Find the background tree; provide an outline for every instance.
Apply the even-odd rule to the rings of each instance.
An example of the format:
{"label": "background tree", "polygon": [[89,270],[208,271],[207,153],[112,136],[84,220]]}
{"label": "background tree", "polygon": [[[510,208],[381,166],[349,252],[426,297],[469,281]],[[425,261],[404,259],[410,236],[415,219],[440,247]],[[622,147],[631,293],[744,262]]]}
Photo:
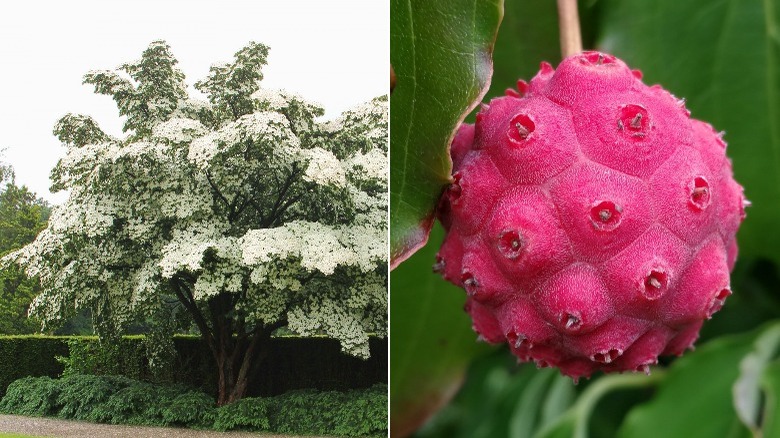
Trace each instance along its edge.
{"label": "background tree", "polygon": [[29,275],[38,276],[45,290],[33,302],[32,311],[47,327],[61,322],[76,309],[90,307],[96,331],[105,340],[117,335],[132,321],[141,318],[151,321],[150,353],[161,353],[171,348],[170,334],[178,326],[195,323],[211,351],[218,370],[219,405],[242,398],[250,377],[266,354],[270,334],[284,326],[304,336],[321,332],[340,340],[344,352],[368,358],[368,333],[386,333],[387,97],[378,98],[344,114],[333,122],[319,122],[323,109],[293,94],[259,88],[269,48],[255,42],[238,51],[232,63],[212,67],[207,78],[195,84],[209,101],[189,97],[183,76],[164,41],[152,42],[140,60],[120,66],[119,71],[90,71],[83,80],[114,99],[124,122],[125,138],[114,138],[104,133],[89,116],[68,114],[57,123],[54,132],[67,148],[67,153],[52,172],[53,189],[70,189],[69,201],[54,209],[50,223],[32,244],[6,258],[24,265]]}
{"label": "background tree", "polygon": [[[45,228],[50,212],[50,208],[44,199],[39,198],[25,186],[16,186],[13,169],[8,165],[1,165],[0,170],[0,177],[4,183],[0,196],[0,254],[4,255],[33,241],[38,233]],[[30,279],[16,266],[9,266],[0,271],[0,334],[21,334],[37,332],[40,328],[40,322],[27,318],[28,310],[33,299],[40,291],[40,287],[35,280]]]}

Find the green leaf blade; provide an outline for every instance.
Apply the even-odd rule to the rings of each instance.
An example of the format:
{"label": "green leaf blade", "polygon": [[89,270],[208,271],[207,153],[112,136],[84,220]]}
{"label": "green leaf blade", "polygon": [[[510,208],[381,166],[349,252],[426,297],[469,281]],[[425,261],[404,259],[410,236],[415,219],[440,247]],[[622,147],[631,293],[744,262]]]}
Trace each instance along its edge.
{"label": "green leaf blade", "polygon": [[[489,350],[487,346],[476,342],[476,334],[472,331],[470,317],[463,311],[465,292],[447,283],[438,276],[432,274],[430,268],[438,246],[428,245],[391,273],[392,284],[390,348],[391,358],[391,428],[394,436],[404,436],[418,427],[452,397],[459,388],[467,367],[473,358]],[[431,239],[437,243],[443,238],[440,226],[433,229]]]}
{"label": "green leaf blade", "polygon": [[492,70],[491,54],[497,31],[503,12],[503,0],[458,0],[445,3],[414,0],[392,0],[391,6],[391,61],[397,80],[391,99],[391,266],[395,267],[425,244],[432,225],[435,206],[442,191],[450,179],[451,166],[449,147],[456,128],[481,99],[488,87]]}
{"label": "green leaf blade", "polygon": [[774,0],[696,0],[683,2],[672,0],[649,2],[638,0],[618,1],[605,1],[599,47],[624,59],[631,67],[642,69],[647,83],[658,83],[679,97],[685,97],[693,117],[709,122],[718,130],[724,130],[729,147],[726,153],[732,158],[736,180],[745,187],[745,196],[753,202],[739,233],[740,254],[753,257],[766,257],[780,262],[780,233],[775,225],[780,211],[780,127],[780,39],[778,11]]}
{"label": "green leaf blade", "polygon": [[765,394],[764,411],[762,430],[756,436],[771,438],[780,437],[780,424],[777,423],[780,418],[780,404],[778,404],[778,397],[780,394],[780,362],[775,361],[766,368],[762,377],[761,387]]}
{"label": "green leaf blade", "polygon": [[759,384],[764,373],[770,363],[775,357],[776,352],[780,344],[780,325],[774,325],[763,333],[756,341],[754,351],[744,357],[740,363],[740,374],[733,386],[734,405],[740,420],[754,432],[758,431],[761,418],[760,414],[761,404],[761,389]]}
{"label": "green leaf blade", "polygon": [[708,437],[712,436],[735,437],[750,437],[750,432],[739,420],[733,403],[732,388],[739,374],[739,362],[754,349],[754,342],[761,331],[754,331],[746,334],[734,335],[713,340],[694,352],[690,352],[678,360],[670,367],[653,400],[638,406],[631,411],[623,423],[618,436],[633,438],[667,436]]}

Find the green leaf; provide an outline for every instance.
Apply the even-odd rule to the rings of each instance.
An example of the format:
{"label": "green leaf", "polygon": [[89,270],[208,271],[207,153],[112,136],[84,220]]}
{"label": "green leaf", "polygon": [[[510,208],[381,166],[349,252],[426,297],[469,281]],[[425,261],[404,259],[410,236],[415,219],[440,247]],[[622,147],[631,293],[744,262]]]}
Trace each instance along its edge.
{"label": "green leaf", "polygon": [[391,353],[391,428],[394,436],[404,436],[418,427],[454,395],[460,386],[466,369],[473,358],[489,350],[487,346],[476,342],[476,334],[472,331],[470,319],[463,309],[465,298],[464,291],[451,285],[430,271],[443,233],[440,227],[435,227],[432,234],[432,244],[425,247],[391,273],[392,284],[390,345]]}
{"label": "green leaf", "polygon": [[765,392],[765,397],[762,429],[761,434],[755,435],[770,438],[780,437],[780,407],[778,400],[780,396],[780,362],[775,362],[768,365],[764,373],[761,384],[762,388]]}
{"label": "green leaf", "polygon": [[549,389],[542,407],[540,423],[537,428],[542,429],[546,428],[565,412],[570,405],[574,402],[576,394],[574,385],[571,379],[562,376],[554,380],[552,385]]}
{"label": "green leaf", "polygon": [[589,423],[598,403],[608,394],[614,391],[644,387],[656,384],[664,376],[662,371],[656,370],[652,376],[641,374],[611,375],[598,378],[584,391],[571,408],[554,422],[539,430],[534,436],[538,438],[588,438]]}
{"label": "green leaf", "polygon": [[556,64],[560,59],[560,54],[557,18],[557,7],[555,2],[547,1],[512,1],[505,4],[505,12],[494,50],[494,72],[487,98],[502,96],[506,88],[515,88],[518,79],[529,81],[538,71],[541,60]]}
{"label": "green leaf", "polygon": [[[510,431],[509,435],[517,437],[530,436],[536,427],[540,408],[540,401],[544,400],[550,388],[551,377],[555,377],[554,372],[536,372],[530,382],[524,386],[522,394],[519,398],[519,402],[516,406],[509,423]],[[571,387],[572,383],[569,381],[567,386]],[[555,379],[556,382],[563,379]]]}
{"label": "green leaf", "polygon": [[736,178],[745,188],[746,197],[752,201],[748,216],[739,233],[740,255],[767,257],[780,262],[780,234],[776,226],[780,210],[780,127],[780,12],[777,0],[658,0],[651,2],[644,0],[609,0],[602,3],[603,14],[600,47],[622,58],[633,68],[642,69],[647,83],[659,83],[676,95],[686,98],[692,117],[710,122],[718,130],[725,130]]}
{"label": "green leaf", "polygon": [[561,375],[557,370],[549,368],[538,369],[532,364],[518,364],[505,346],[490,354],[479,358],[469,367],[466,382],[455,398],[416,434],[416,438],[463,438],[530,437],[537,430],[566,411],[574,400],[576,388],[571,379]]}
{"label": "green leaf", "polygon": [[492,71],[491,55],[496,34],[503,12],[503,0],[391,0],[391,63],[397,78],[396,86],[391,96],[391,266],[395,267],[426,243],[432,223],[435,206],[444,187],[450,182],[451,165],[449,147],[456,128],[467,114],[478,104],[487,89]]}
{"label": "green leaf", "polygon": [[[503,95],[506,88],[515,88],[519,78],[528,81],[537,74],[542,60],[556,66],[561,59],[559,40],[557,6],[555,1],[512,1],[505,4],[504,17],[501,23],[493,54],[494,71],[489,90],[486,96],[488,99]],[[589,1],[579,1],[579,12],[585,48],[591,46],[596,26],[597,9],[588,5]]]}
{"label": "green leaf", "polygon": [[734,401],[735,408],[739,417],[755,434],[759,429],[761,418],[761,392],[760,383],[765,370],[771,361],[775,358],[780,342],[780,325],[775,325],[761,334],[754,344],[754,351],[740,361],[740,375],[733,387]]}
{"label": "green leaf", "polygon": [[739,421],[733,404],[732,387],[739,374],[739,362],[754,349],[753,343],[762,331],[754,331],[749,333],[718,338],[706,344],[695,352],[690,352],[673,363],[653,400],[635,408],[629,413],[620,430],[619,436],[634,438],[667,436],[672,437],[747,437],[751,435],[748,429]]}

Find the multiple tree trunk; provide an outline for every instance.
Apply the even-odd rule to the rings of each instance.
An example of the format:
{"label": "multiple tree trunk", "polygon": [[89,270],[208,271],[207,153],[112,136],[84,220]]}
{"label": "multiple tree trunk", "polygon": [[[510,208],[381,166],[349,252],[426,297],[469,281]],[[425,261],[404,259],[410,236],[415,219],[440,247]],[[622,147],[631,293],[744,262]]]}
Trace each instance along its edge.
{"label": "multiple tree trunk", "polygon": [[192,294],[192,282],[181,278],[171,279],[171,285],[178,299],[192,316],[212,354],[218,373],[218,391],[217,404],[220,406],[237,401],[245,395],[251,375],[268,355],[271,333],[285,324],[283,320],[269,325],[258,324],[252,327],[247,327],[245,319],[229,315],[235,308],[236,295],[224,293],[211,298],[206,304],[198,305]]}

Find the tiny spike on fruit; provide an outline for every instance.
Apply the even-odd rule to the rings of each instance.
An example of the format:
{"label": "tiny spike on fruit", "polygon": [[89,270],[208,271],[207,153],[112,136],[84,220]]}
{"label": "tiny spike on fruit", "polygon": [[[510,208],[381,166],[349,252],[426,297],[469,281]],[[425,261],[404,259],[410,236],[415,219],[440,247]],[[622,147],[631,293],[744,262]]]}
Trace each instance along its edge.
{"label": "tiny spike on fruit", "polygon": [[737,253],[735,235],[749,204],[733,176],[723,137],[708,124],[691,118],[684,102],[660,87],[643,84],[642,74],[611,54],[584,52],[565,59],[557,68],[545,62],[531,82],[519,80],[515,89],[481,107],[474,125],[463,124],[452,143],[453,178],[441,201],[438,215],[448,233],[433,270],[467,291],[466,308],[481,339],[491,343],[506,342],[520,362],[533,362],[539,367],[556,367],[575,381],[596,372],[648,372],[661,355],[678,355],[692,348],[703,323],[721,309],[732,292],[728,278]]}
{"label": "tiny spike on fruit", "polygon": [[516,90],[511,88],[507,88],[505,91],[505,95],[507,96],[519,98],[521,97],[521,94]]}
{"label": "tiny spike on fruit", "polygon": [[554,72],[554,70],[551,64],[544,61],[540,63],[540,73],[546,74],[550,74]]}
{"label": "tiny spike on fruit", "polygon": [[521,79],[519,79],[516,86],[517,90],[521,96],[522,96],[526,95],[529,89],[529,84],[525,81]]}

